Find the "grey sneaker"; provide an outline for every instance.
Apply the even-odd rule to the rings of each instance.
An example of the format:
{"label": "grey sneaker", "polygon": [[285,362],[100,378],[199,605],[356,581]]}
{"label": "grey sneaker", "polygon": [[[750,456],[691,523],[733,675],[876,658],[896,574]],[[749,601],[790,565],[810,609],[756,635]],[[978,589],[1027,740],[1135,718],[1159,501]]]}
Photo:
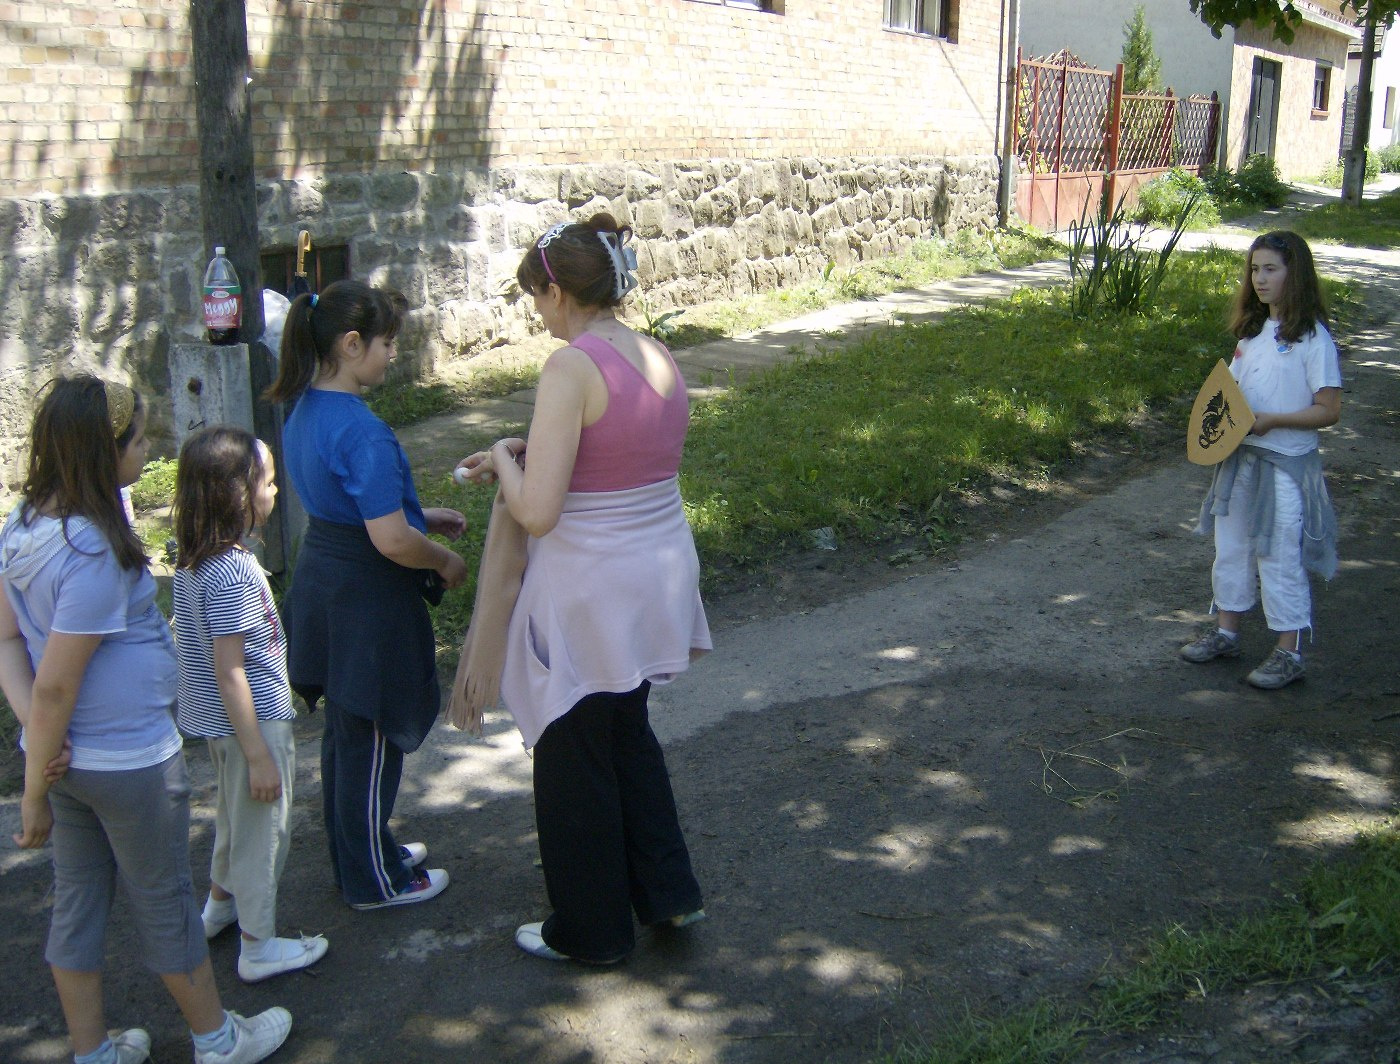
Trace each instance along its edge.
{"label": "grey sneaker", "polygon": [[227,1052],[194,1052],[195,1064],[255,1064],[269,1056],[281,1046],[288,1036],[292,1023],[291,1015],[285,1008],[273,1007],[247,1019],[237,1013],[229,1012],[235,1026],[235,1042]]}
{"label": "grey sneaker", "polygon": [[1240,653],[1239,637],[1231,638],[1223,634],[1215,625],[1196,640],[1181,647],[1179,653],[1182,658],[1193,663],[1202,663],[1222,657],[1238,657]]}
{"label": "grey sneaker", "polygon": [[1269,690],[1282,688],[1295,681],[1303,679],[1305,675],[1305,667],[1302,660],[1279,648],[1275,648],[1267,659],[1263,662],[1247,676],[1247,682],[1257,688]]}

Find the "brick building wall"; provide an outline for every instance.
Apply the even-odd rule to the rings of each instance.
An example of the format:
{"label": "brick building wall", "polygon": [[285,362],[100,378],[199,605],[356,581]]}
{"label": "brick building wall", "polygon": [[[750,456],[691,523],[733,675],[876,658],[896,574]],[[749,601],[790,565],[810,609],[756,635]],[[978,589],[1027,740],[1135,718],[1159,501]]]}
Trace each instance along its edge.
{"label": "brick building wall", "polygon": [[[994,220],[1003,0],[956,0],[953,41],[883,29],[881,0],[782,0],[780,14],[698,0],[532,2],[500,0],[247,0],[252,74],[251,103],[263,247],[291,247],[298,229],[347,246],[354,275],[404,288],[413,303],[412,337],[422,369],[518,334],[528,326],[524,309],[498,291],[534,232],[561,216],[606,207],[635,224],[644,240],[644,279],[663,305],[738,294],[817,274],[827,262],[885,255],[919,237]],[[197,141],[185,0],[0,0],[0,100],[7,116],[0,173],[0,441],[22,434],[34,386],[60,368],[94,368],[162,390],[168,343],[197,336],[195,290],[206,258],[197,203]]]}

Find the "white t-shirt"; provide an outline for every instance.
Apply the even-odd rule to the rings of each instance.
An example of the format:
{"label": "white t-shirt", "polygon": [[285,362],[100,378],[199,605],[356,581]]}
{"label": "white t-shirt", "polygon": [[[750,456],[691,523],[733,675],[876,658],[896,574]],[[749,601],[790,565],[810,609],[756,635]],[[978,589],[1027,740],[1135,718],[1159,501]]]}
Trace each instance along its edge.
{"label": "white t-shirt", "polygon": [[[1318,321],[1314,331],[1295,343],[1287,343],[1276,336],[1278,323],[1269,318],[1255,337],[1242,340],[1236,346],[1230,368],[1253,413],[1293,413],[1313,406],[1315,393],[1323,388],[1342,386],[1338,351],[1326,327]],[[1247,445],[1288,455],[1306,454],[1318,448],[1318,431],[1312,429],[1276,428],[1261,436],[1251,435],[1246,438]]]}

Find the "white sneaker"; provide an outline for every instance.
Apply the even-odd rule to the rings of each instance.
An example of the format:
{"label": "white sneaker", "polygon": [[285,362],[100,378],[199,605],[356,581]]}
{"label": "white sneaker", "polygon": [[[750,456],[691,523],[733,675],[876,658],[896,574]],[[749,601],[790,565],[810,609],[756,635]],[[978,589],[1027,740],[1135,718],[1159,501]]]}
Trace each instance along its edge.
{"label": "white sneaker", "polygon": [[151,1041],[147,1031],[135,1027],[122,1032],[111,1040],[115,1051],[118,1064],[141,1064],[149,1060]]}
{"label": "white sneaker", "polygon": [[211,895],[206,901],[201,915],[206,939],[211,940],[236,923],[238,918],[235,899],[216,900]]}
{"label": "white sneaker", "polygon": [[282,1007],[273,1007],[251,1018],[245,1018],[234,1012],[227,1012],[235,1026],[235,1042],[227,1052],[201,1052],[196,1049],[194,1056],[195,1064],[254,1064],[267,1058],[284,1043],[290,1032],[292,1021],[290,1013]]}
{"label": "white sneaker", "polygon": [[323,936],[302,936],[298,938],[274,938],[262,943],[259,955],[251,957],[245,952],[240,955],[237,965],[238,976],[245,982],[254,983],[282,974],[307,968],[321,959],[328,950],[328,940]]}
{"label": "white sneaker", "polygon": [[428,852],[426,845],[420,841],[399,845],[400,853],[404,863],[414,868],[423,864],[426,860]]}

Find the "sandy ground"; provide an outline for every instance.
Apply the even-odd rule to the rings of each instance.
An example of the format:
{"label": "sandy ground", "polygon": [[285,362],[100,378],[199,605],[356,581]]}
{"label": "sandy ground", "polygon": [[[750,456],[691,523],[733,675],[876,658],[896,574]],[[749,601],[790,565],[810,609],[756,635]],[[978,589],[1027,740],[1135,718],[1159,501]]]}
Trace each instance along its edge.
{"label": "sandy ground", "polygon": [[[652,702],[711,919],[682,934],[644,935],[630,960],[605,971],[536,961],[512,946],[512,928],[546,913],[529,796],[529,763],[512,728],[497,715],[480,741],[441,728],[409,762],[397,819],[401,838],[425,840],[454,883],[436,902],[368,915],[348,910],[329,886],[314,769],[320,717],[303,718],[295,847],[280,897],[283,927],[328,934],[332,951],[316,969],[251,987],[237,983],[232,935],[212,946],[227,1004],[244,1012],[284,1003],[297,1019],[283,1062],[863,1062],[906,1039],[935,1034],[968,1007],[993,1009],[1084,995],[1106,966],[1127,961],[1144,936],[1176,922],[1188,926],[1278,900],[1306,867],[1395,810],[1400,708],[1394,604],[1400,585],[1400,354],[1394,337],[1400,254],[1321,254],[1325,267],[1367,287],[1369,314],[1348,342],[1343,422],[1323,442],[1342,529],[1343,572],[1317,591],[1308,681],[1271,694],[1241,682],[1271,642],[1257,617],[1246,631],[1244,660],[1191,667],[1175,658],[1208,606],[1209,544],[1189,534],[1205,475],[1181,459],[1179,432],[1146,426],[1140,435],[1094,448],[1046,485],[991,487],[966,509],[967,540],[953,553],[900,568],[851,548],[796,557],[757,587],[737,587],[712,601],[717,650]],[[1393,1060],[1400,1033],[1395,986],[1342,983],[1257,988],[1194,1005],[1173,1029],[1098,1044],[1086,1059],[1134,1061]],[[0,987],[0,1059],[24,1064],[67,1060],[60,1012],[41,955],[49,887],[47,856],[0,849],[0,924],[6,977]],[[173,1007],[139,965],[129,919],[119,908],[109,939],[108,1022],[149,1027],[159,1063],[189,1060],[189,1043]],[[212,825],[206,754],[193,744],[187,754],[199,781],[193,846],[196,886],[203,890]],[[0,804],[0,831],[11,832],[17,803]]]}

